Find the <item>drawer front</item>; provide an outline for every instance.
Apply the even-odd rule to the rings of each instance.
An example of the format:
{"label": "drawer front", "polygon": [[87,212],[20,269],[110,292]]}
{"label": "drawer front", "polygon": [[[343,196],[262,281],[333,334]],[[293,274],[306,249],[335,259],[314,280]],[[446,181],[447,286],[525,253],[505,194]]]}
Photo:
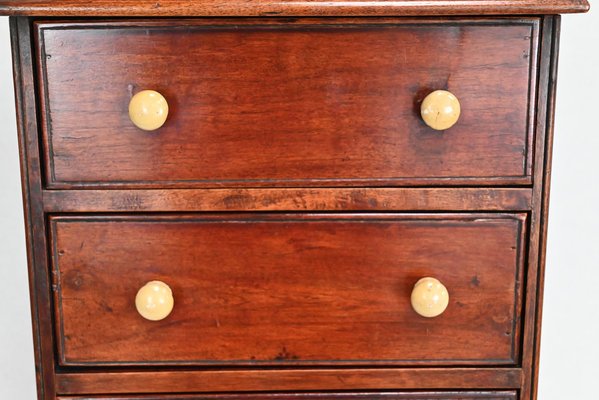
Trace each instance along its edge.
{"label": "drawer front", "polygon": [[[458,19],[408,20],[308,20],[218,20],[44,23],[37,24],[43,106],[43,133],[46,156],[47,184],[51,187],[106,186],[274,186],[357,185],[530,184],[532,128],[538,28],[537,18],[489,20]],[[127,112],[132,95],[149,88],[163,94],[170,108],[165,125],[151,133],[135,128]],[[458,97],[462,112],[456,125],[445,131],[434,131],[423,122],[420,113],[421,102],[430,92],[440,89],[448,90]]]}
{"label": "drawer front", "polygon": [[[492,214],[485,215],[333,214],[308,215],[228,214],[220,215],[51,217],[59,361],[64,365],[138,364],[243,365],[353,364],[442,365],[467,364],[516,364],[518,357],[523,246],[525,215]],[[137,292],[146,282],[159,280],[171,287],[175,305],[170,315],[161,321],[150,321],[139,316],[135,302]],[[415,284],[422,277],[436,277],[449,291],[449,304],[445,312],[434,318],[423,318],[412,309],[411,294]]]}
{"label": "drawer front", "polygon": [[147,396],[131,396],[123,397],[119,396],[101,397],[91,397],[87,396],[79,397],[60,397],[59,400],[90,400],[94,399],[115,400],[133,400],[137,399],[142,400],[517,400],[517,394],[513,391],[491,392],[483,392],[410,392],[392,393],[388,392],[382,393],[341,393],[337,394],[333,393],[321,394],[317,393],[291,394],[261,394],[239,395],[169,395]]}

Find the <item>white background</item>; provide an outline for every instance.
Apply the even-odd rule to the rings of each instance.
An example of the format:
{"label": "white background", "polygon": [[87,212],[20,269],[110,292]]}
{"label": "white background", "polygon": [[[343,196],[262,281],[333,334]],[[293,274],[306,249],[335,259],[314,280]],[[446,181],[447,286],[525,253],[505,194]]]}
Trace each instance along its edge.
{"label": "white background", "polygon": [[[597,170],[599,157],[599,9],[587,15],[563,16],[560,57],[548,249],[540,376],[539,400],[590,400],[597,397],[596,383],[599,375],[599,242],[599,186]],[[0,400],[33,400],[35,396],[35,382],[21,195],[15,120],[8,19],[0,17]]]}

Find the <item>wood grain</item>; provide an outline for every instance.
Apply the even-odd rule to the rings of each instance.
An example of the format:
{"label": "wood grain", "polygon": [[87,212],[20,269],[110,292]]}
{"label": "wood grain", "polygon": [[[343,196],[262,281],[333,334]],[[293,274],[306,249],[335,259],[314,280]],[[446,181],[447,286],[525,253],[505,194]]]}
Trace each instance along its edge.
{"label": "wood grain", "polygon": [[360,369],[351,368],[347,369],[317,369],[217,370],[195,371],[111,372],[57,373],[57,392],[64,395],[73,394],[148,393],[213,392],[264,391],[341,390],[391,390],[404,389],[437,390],[445,388],[456,390],[470,390],[483,389],[491,387],[497,390],[518,388],[521,384],[523,372],[519,369],[507,368],[486,368],[482,369],[464,368],[366,368]]}
{"label": "wood grain", "polygon": [[512,391],[491,392],[485,391],[477,391],[475,392],[420,392],[412,393],[406,392],[362,393],[327,393],[279,394],[241,394],[237,395],[231,394],[205,395],[184,395],[130,396],[109,396],[59,397],[58,400],[90,400],[94,399],[115,400],[133,400],[137,399],[148,400],[516,400],[516,392]]}
{"label": "wood grain", "polygon": [[103,190],[44,190],[43,195],[44,210],[50,213],[81,212],[125,212],[204,211],[336,211],[397,211],[401,210],[422,211],[522,211],[529,210],[531,206],[531,189],[497,188],[375,188],[371,189],[353,188],[324,188],[302,189],[286,188],[288,189],[197,189]]}
{"label": "wood grain", "polygon": [[378,368],[314,369],[303,369],[233,370],[227,369],[195,371],[139,371],[64,373],[57,373],[57,392],[62,395],[76,394],[169,393],[191,393],[252,391],[359,390],[396,390],[400,389],[437,390],[443,389],[460,390],[473,390],[473,387],[493,390],[512,389],[520,387],[522,380],[522,370],[512,368]]}
{"label": "wood grain", "polygon": [[539,366],[540,340],[543,297],[543,289],[545,270],[545,255],[547,240],[547,231],[553,138],[557,72],[559,45],[560,16],[557,17],[546,17],[543,22],[543,40],[541,44],[542,66],[540,73],[541,84],[543,89],[541,93],[538,108],[537,133],[538,139],[536,145],[537,161],[533,199],[533,207],[531,215],[531,233],[528,262],[529,268],[529,277],[527,281],[526,322],[526,328],[523,335],[525,349],[523,356],[523,369],[530,378],[524,381],[520,398],[537,400],[537,385]]}
{"label": "wood grain", "polygon": [[[245,214],[168,217],[52,217],[58,332],[61,342],[59,350],[62,365],[184,364],[277,365],[322,364],[420,364],[424,365],[489,364],[515,364],[518,354],[520,288],[525,215],[497,215],[321,214],[317,215]],[[173,289],[175,308],[166,320],[153,323],[140,318],[132,302],[138,289],[150,280],[162,280]],[[410,308],[410,293],[415,282],[423,276],[435,276],[450,290],[450,305],[445,313],[434,319],[421,318]]]}
{"label": "wood grain", "polygon": [[[275,7],[294,18],[75,20],[11,18],[11,25],[38,389],[38,399],[139,399],[175,399],[340,398],[457,399],[534,400],[536,396],[559,25],[558,16],[530,17],[534,13],[586,10],[586,1],[451,1],[345,2],[220,2],[194,1],[136,2],[0,1],[0,13],[45,13],[49,15],[211,15],[268,15]],[[310,91],[317,115],[330,106],[312,90],[335,82],[294,75],[292,66],[325,76],[330,65],[363,96],[355,100],[338,91],[333,94],[354,108],[347,118],[377,121],[378,137],[369,144],[346,120],[318,124],[330,136],[285,145],[283,171],[270,154],[243,145],[264,139],[257,133],[239,139],[222,158],[235,164],[215,169],[219,173],[242,170],[249,154],[271,157],[264,171],[276,180],[210,181],[185,180],[180,174],[198,177],[196,164],[179,163],[184,156],[204,163],[184,137],[134,139],[122,120],[114,131],[106,130],[104,114],[116,116],[114,82],[144,84],[159,81],[202,99],[218,99],[222,115],[245,104],[263,105],[265,120],[273,108],[279,119],[270,127],[289,129],[311,121],[302,108],[292,108],[293,96]],[[421,74],[432,86],[463,83],[484,102],[466,109],[483,111],[483,121],[494,122],[489,107],[492,94],[511,94],[529,107],[492,138],[487,129],[474,130],[473,114],[466,116],[472,136],[456,139],[450,130],[438,136],[427,136],[415,125],[416,136],[397,153],[390,152],[397,130],[387,123],[417,117],[417,99],[410,114],[378,107],[377,97],[401,80],[392,67],[416,80]],[[125,299],[116,305],[96,300],[105,294],[123,293],[148,278],[144,274],[176,277],[175,288],[188,294],[196,283],[222,306],[245,300],[245,317],[232,307],[216,310],[239,315],[230,331],[262,359],[231,361],[241,347],[211,348],[206,340],[218,340],[217,329],[197,340],[204,309],[200,293],[177,300],[175,319],[160,328],[141,326]],[[231,55],[264,56],[295,54],[314,56],[260,75],[254,70],[254,81],[244,82],[248,102],[236,102],[239,79],[216,79],[231,91],[195,91],[203,65],[169,62],[183,58],[188,46],[193,54],[203,54],[194,39],[209,35],[238,43]],[[458,289],[448,312],[453,319],[411,322],[408,303],[392,303],[409,293],[405,270],[414,278],[422,272],[435,272],[454,282],[474,285]],[[96,116],[98,135],[84,139],[123,145],[109,150],[82,144],[62,130],[63,147],[80,151],[63,154],[62,181],[51,175],[53,113],[66,113],[74,131]],[[358,49],[376,61],[367,65],[368,57],[335,60],[340,50],[321,45],[336,30],[348,38],[342,49]],[[487,69],[519,75],[517,89],[487,87]],[[332,141],[348,131],[359,145],[349,165],[335,153],[340,147]],[[310,339],[313,321],[322,322],[314,332],[339,344],[330,348],[306,340],[284,347],[281,338]],[[146,69],[146,59],[118,41],[129,38],[157,41],[142,46],[157,67]],[[241,335],[242,321],[258,312],[264,335]],[[139,161],[148,142],[181,146]],[[269,45],[243,48],[245,34],[273,39]],[[438,334],[441,327],[450,334],[447,348],[418,333]],[[67,331],[56,328],[65,314],[75,325],[65,342],[56,341]],[[208,267],[192,261],[217,240]],[[434,50],[438,32],[459,57]],[[225,233],[235,217],[253,234]],[[409,262],[395,269],[385,259],[402,260],[397,249],[408,250]],[[407,99],[412,88],[404,86],[381,97]],[[288,47],[273,45],[279,35],[320,39],[292,39]],[[284,304],[275,320],[264,303],[268,300]],[[366,48],[360,38],[387,39],[386,44]],[[209,71],[226,71],[226,63],[212,60],[205,67]],[[59,98],[47,104],[43,89],[56,88]],[[158,359],[160,355],[180,355],[184,344],[192,351],[176,360]],[[249,285],[271,275],[265,292]],[[528,14],[522,17],[482,18],[481,14]],[[93,161],[98,153],[105,162],[120,153],[123,158],[115,164]],[[175,97],[173,116],[181,117],[184,104]],[[182,125],[197,133],[195,113]],[[314,272],[305,268],[318,262],[334,266]],[[181,340],[169,348],[163,329]],[[191,359],[212,351],[220,361]],[[98,181],[80,180],[77,175],[92,171]],[[273,211],[277,214],[228,214],[236,211]],[[331,173],[327,179],[307,177],[311,171]],[[329,14],[351,18],[295,18],[302,15],[321,16]],[[366,212],[362,214],[336,214],[331,222],[323,212]],[[442,176],[424,176],[434,169],[454,172]],[[303,310],[311,311],[306,321],[293,325]],[[51,297],[67,295],[66,310]],[[178,83],[173,72],[184,70],[187,81]],[[409,171],[405,176],[382,176],[385,171]],[[75,86],[80,73],[94,82]],[[239,276],[238,285],[223,285],[229,276]],[[314,142],[319,146],[312,160],[306,152]],[[401,51],[404,47],[417,55],[405,61]],[[511,49],[489,52],[505,40]],[[395,276],[404,279],[394,291],[390,282]],[[102,75],[105,60],[117,60],[106,67],[112,76]],[[119,45],[113,48],[101,40],[103,34]],[[476,214],[437,214],[450,211],[487,212]],[[529,48],[520,61],[512,51]],[[237,265],[222,263],[220,250]],[[100,98],[83,97],[99,87]],[[294,157],[307,161],[306,165],[288,163]],[[286,244],[276,247],[275,230]],[[378,18],[353,18],[360,15],[392,15]],[[451,18],[429,18],[435,14],[459,15]],[[214,153],[210,169],[222,162]],[[424,173],[410,167],[425,162]],[[51,247],[59,236],[66,246]],[[124,180],[129,173],[149,175]],[[221,92],[236,101],[220,101]],[[238,68],[239,77],[248,78],[248,72]],[[267,90],[251,94],[252,85]],[[458,153],[459,166],[448,163]],[[284,248],[301,249],[282,256]],[[148,343],[153,355],[142,354]],[[47,66],[55,75],[41,75]],[[97,325],[110,328],[90,333]],[[192,145],[205,143],[193,136]],[[401,210],[403,214],[375,214]],[[465,176],[468,168],[479,175]],[[276,111],[277,103],[290,106]],[[317,214],[282,214],[291,211]],[[288,91],[277,95],[276,86]],[[285,393],[264,395],[265,390]],[[349,361],[347,353],[361,358]],[[197,279],[205,272],[210,280]],[[75,65],[89,65],[89,72]],[[112,135],[121,128],[123,137]]]}
{"label": "wood grain", "polygon": [[339,16],[350,15],[354,16],[413,15],[503,15],[526,14],[552,14],[582,12],[589,10],[589,3],[585,0],[474,0],[466,1],[444,0],[389,0],[367,1],[362,0],[350,1],[335,0],[325,1],[264,0],[256,1],[231,0],[227,1],[215,0],[120,0],[95,0],[91,2],[84,2],[76,0],[55,0],[51,1],[31,0],[0,0],[0,15],[63,16],[243,16]]}
{"label": "wood grain", "polygon": [[[467,21],[355,21],[344,25],[343,20],[274,22],[267,19],[256,21],[166,21],[162,24],[137,22],[38,23],[45,116],[43,120],[48,185],[54,188],[114,186],[144,187],[319,186],[476,185],[530,184],[532,131],[531,74],[535,69],[538,18],[525,20]],[[165,126],[151,134],[141,131],[130,122],[127,109],[131,94],[143,89],[156,89],[169,100],[170,116]],[[463,114],[457,126],[440,133],[426,126],[419,115],[419,102],[434,89],[449,89],[460,99]]]}
{"label": "wood grain", "polygon": [[16,107],[21,177],[27,251],[27,259],[34,347],[37,394],[39,399],[53,399],[55,395],[54,375],[55,369],[53,323],[51,310],[52,306],[48,261],[46,227],[42,198],[42,167],[40,145],[38,141],[37,106],[35,91],[34,61],[31,40],[30,22],[28,18],[10,18],[10,23]]}

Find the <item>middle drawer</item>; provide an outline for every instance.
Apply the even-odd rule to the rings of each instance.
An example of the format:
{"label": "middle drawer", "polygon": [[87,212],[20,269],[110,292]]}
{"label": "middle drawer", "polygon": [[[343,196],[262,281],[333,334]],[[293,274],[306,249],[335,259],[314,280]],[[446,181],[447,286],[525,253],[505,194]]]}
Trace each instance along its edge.
{"label": "middle drawer", "polygon": [[[246,365],[349,364],[504,365],[517,363],[526,214],[255,214],[230,215],[121,216],[56,216],[51,219],[59,359],[62,365],[213,364]],[[435,277],[447,288],[450,303],[444,313],[434,318],[424,318],[415,312],[410,299],[415,283],[422,277]],[[175,306],[169,316],[159,321],[148,321],[138,314],[135,301],[138,290],[150,281],[162,281],[171,288]]]}

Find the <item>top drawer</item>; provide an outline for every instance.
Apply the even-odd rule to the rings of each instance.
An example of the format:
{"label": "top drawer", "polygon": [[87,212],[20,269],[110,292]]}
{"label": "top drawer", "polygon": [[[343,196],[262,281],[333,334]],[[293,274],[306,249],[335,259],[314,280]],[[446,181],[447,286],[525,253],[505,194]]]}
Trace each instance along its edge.
{"label": "top drawer", "polygon": [[[484,185],[515,185],[531,183],[532,128],[538,30],[538,18],[484,20],[462,19],[440,20],[374,19],[170,20],[37,24],[41,77],[43,134],[46,157],[47,184],[51,187],[110,186],[181,186],[188,187],[247,186],[380,186],[461,184]],[[163,93],[169,105],[168,119],[161,128],[149,133],[133,126],[127,109],[132,95],[147,88]],[[456,125],[445,131],[434,131],[421,120],[420,108],[423,98],[436,89],[446,89],[458,97],[462,112]]]}

